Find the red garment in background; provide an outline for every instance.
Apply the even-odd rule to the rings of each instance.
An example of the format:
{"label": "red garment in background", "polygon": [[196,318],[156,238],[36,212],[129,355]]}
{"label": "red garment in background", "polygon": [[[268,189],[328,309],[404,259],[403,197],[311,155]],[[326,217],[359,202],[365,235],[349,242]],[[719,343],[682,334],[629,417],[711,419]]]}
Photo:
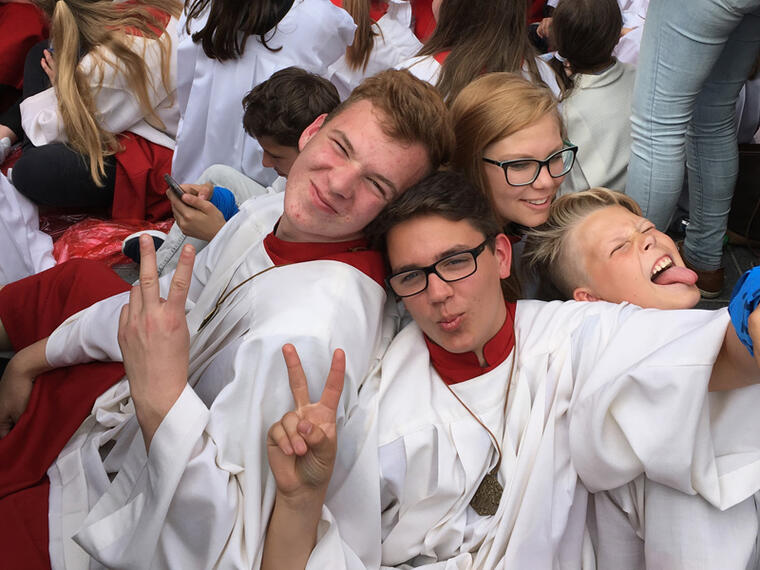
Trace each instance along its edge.
{"label": "red garment in background", "polygon": [[[119,363],[91,363],[53,370],[38,377],[34,385],[27,409],[9,435],[0,440],[0,549],[3,568],[49,568],[47,515],[49,483],[46,472],[68,440],[88,415],[96,398],[124,375],[123,365]],[[4,287],[0,292],[0,318],[15,350],[19,350],[50,334],[67,317],[103,298],[128,290],[130,286],[102,263],[83,260],[74,260]]]}
{"label": "red garment in background", "polygon": [[424,43],[432,34],[436,26],[436,22],[432,10],[432,0],[412,0],[412,11],[414,23],[414,32],[418,39]]}
{"label": "red garment in background", "polygon": [[23,81],[23,71],[26,55],[31,47],[48,37],[48,26],[45,16],[37,7],[31,4],[9,3],[1,3],[0,8],[0,84],[10,86],[16,89],[21,89]]}
{"label": "red garment in background", "polygon": [[528,0],[528,23],[540,22],[543,18],[543,10],[547,0]]}
{"label": "red garment in background", "polygon": [[165,194],[166,186],[163,176],[171,170],[173,150],[151,142],[135,134],[127,132],[120,135],[119,140],[124,149],[116,154],[116,175],[114,189],[114,196],[111,215],[114,220],[139,220],[158,221],[168,218],[171,214],[171,206]]}

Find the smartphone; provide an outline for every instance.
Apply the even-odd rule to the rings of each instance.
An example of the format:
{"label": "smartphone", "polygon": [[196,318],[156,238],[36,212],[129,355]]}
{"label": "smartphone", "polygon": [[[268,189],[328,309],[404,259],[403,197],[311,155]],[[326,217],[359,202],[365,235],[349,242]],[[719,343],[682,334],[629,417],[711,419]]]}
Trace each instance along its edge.
{"label": "smartphone", "polygon": [[181,199],[184,193],[185,193],[177,182],[168,173],[164,175],[164,179],[170,189],[174,192],[177,197]]}

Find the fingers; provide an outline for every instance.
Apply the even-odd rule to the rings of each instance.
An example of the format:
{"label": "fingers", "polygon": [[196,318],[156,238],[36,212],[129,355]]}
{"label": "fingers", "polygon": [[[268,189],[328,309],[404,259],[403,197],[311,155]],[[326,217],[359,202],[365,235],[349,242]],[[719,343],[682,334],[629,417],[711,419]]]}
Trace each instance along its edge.
{"label": "fingers", "polygon": [[212,183],[207,183],[198,187],[198,194],[197,192],[198,197],[204,200],[210,201],[213,196],[214,191],[214,187]]}
{"label": "fingers", "polygon": [[294,412],[290,412],[270,428],[268,436],[270,442],[277,445],[285,455],[296,455],[303,456],[309,450],[306,442],[299,431],[299,424],[305,421],[300,419]]}
{"label": "fingers", "polygon": [[158,275],[155,250],[153,241],[151,236],[147,234],[139,235],[140,257],[139,284],[142,301],[142,305],[151,310],[160,304],[159,299],[160,295],[159,292]]}
{"label": "fingers", "polygon": [[307,380],[301,364],[300,359],[295,348],[292,344],[287,344],[282,347],[282,352],[287,367],[289,382],[297,410],[303,407],[310,403]]}
{"label": "fingers", "polygon": [[345,373],[345,352],[341,349],[336,349],[334,352],[331,366],[320,401],[323,405],[332,410],[337,410],[344,383]]}
{"label": "fingers", "polygon": [[193,195],[188,193],[188,194],[183,195],[182,200],[185,204],[193,208],[201,211],[206,213],[210,210],[217,209],[211,202],[198,196]]}
{"label": "fingers", "polygon": [[195,255],[195,249],[190,245],[186,245],[182,250],[175,272],[172,278],[168,295],[167,302],[174,310],[184,311],[187,296],[192,277],[192,272]]}

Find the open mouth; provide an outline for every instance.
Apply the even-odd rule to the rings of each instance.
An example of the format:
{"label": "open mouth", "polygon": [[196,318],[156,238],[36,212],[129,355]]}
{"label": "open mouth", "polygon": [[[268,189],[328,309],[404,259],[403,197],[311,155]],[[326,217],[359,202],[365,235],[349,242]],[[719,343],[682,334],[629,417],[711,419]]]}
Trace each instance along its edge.
{"label": "open mouth", "polygon": [[651,271],[650,280],[655,283],[657,283],[658,278],[662,276],[664,272],[674,265],[673,259],[669,256],[664,256],[654,265]]}

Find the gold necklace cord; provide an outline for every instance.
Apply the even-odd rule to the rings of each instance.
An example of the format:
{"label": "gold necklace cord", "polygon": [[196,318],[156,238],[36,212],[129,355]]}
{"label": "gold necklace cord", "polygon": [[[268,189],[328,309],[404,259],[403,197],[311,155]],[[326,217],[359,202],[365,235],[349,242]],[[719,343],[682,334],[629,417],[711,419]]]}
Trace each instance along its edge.
{"label": "gold necklace cord", "polygon": [[199,326],[198,331],[199,332],[210,322],[217,313],[222,303],[234,292],[239,288],[256,277],[273,269],[286,265],[286,264],[278,266],[276,265],[266,268],[247,278],[234,287],[228,292],[227,291],[232,279],[228,282],[212,310],[208,313]]}
{"label": "gold necklace cord", "polygon": [[[484,423],[462,400],[453,390],[449,384],[444,381],[444,384],[456,399],[488,434],[492,441],[496,447],[498,455],[497,465],[488,473],[495,476],[498,472],[502,459],[502,451],[497,439],[493,433]],[[503,413],[505,421],[505,430],[506,428],[506,415],[515,364],[517,356],[517,346],[515,338],[515,343],[512,349],[512,361],[510,369],[504,404]]]}

